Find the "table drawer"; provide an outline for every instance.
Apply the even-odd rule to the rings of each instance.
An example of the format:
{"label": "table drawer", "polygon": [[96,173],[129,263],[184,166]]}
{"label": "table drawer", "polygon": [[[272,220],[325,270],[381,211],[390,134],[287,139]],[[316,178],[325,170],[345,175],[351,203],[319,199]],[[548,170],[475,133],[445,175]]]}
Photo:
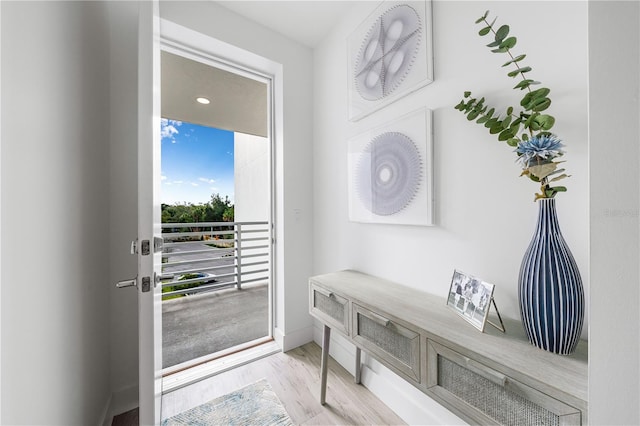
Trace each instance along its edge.
{"label": "table drawer", "polygon": [[310,283],[310,314],[314,316],[332,328],[337,330],[349,337],[349,314],[348,309],[349,305],[348,300],[324,288]]}
{"label": "table drawer", "polygon": [[517,381],[485,365],[452,350],[431,340],[427,340],[427,390],[451,410],[471,423],[484,424],[519,425],[581,425],[581,414],[580,410],[555,399],[531,387]]}
{"label": "table drawer", "polygon": [[371,311],[354,303],[353,308],[353,340],[366,351],[371,353],[378,360],[399,374],[416,383],[420,383],[420,334],[409,328],[380,314]]}

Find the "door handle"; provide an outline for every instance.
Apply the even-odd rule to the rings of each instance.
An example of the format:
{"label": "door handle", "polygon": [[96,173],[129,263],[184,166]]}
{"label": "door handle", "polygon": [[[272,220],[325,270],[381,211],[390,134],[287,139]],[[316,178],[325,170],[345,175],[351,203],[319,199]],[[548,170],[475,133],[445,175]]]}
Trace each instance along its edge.
{"label": "door handle", "polygon": [[133,278],[135,279],[124,280],[117,282],[116,285],[117,288],[133,287],[137,287],[137,278]]}

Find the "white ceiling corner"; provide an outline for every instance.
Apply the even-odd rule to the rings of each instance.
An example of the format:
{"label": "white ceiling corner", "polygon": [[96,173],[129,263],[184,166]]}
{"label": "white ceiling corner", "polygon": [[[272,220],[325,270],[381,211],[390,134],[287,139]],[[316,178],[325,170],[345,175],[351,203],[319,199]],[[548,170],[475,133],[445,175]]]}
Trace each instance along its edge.
{"label": "white ceiling corner", "polygon": [[312,0],[284,1],[239,1],[217,1],[220,5],[238,14],[243,16],[308,47],[315,48],[329,32],[349,8],[353,6],[354,1]]}

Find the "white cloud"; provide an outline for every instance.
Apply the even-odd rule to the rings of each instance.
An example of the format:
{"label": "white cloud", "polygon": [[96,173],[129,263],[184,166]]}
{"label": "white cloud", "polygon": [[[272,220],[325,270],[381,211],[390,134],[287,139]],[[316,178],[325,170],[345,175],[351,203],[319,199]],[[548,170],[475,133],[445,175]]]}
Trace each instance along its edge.
{"label": "white cloud", "polygon": [[215,179],[211,179],[201,177],[197,179],[210,185],[213,184],[217,181]]}
{"label": "white cloud", "polygon": [[163,181],[167,180],[167,176],[163,175],[161,177],[162,182]]}
{"label": "white cloud", "polygon": [[195,187],[198,187],[199,185],[198,183],[192,182],[190,184]]}
{"label": "white cloud", "polygon": [[161,135],[162,139],[169,139],[172,143],[176,143],[175,135],[179,134],[177,127],[180,127],[183,123],[180,121],[163,118],[161,120]]}

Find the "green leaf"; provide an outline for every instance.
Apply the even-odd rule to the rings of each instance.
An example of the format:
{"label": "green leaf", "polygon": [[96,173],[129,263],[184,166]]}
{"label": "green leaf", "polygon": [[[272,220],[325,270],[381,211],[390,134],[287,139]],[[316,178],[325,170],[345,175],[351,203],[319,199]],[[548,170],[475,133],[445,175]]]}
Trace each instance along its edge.
{"label": "green leaf", "polygon": [[498,41],[502,42],[508,34],[509,32],[509,26],[507,25],[502,25],[497,31],[496,33],[495,40]]}
{"label": "green leaf", "polygon": [[502,65],[502,67],[505,67],[513,63],[516,63],[524,59],[527,56],[524,54],[522,54],[511,60]]}
{"label": "green leaf", "polygon": [[532,92],[529,92],[525,94],[520,103],[521,106],[526,108],[526,106],[531,102],[533,95],[532,97]]}
{"label": "green leaf", "polygon": [[520,89],[522,90],[529,87],[530,85],[539,84],[541,84],[538,82],[530,79],[526,79],[521,81],[515,86],[514,85],[514,89]]}
{"label": "green leaf", "polygon": [[485,122],[490,118],[485,115],[482,115],[476,122],[476,123],[481,124],[485,123]]}
{"label": "green leaf", "polygon": [[558,186],[550,188],[556,192],[566,192],[567,190],[567,188],[563,186]]}
{"label": "green leaf", "polygon": [[512,147],[516,147],[518,145],[519,141],[517,138],[512,138],[507,140],[507,144]]}
{"label": "green leaf", "polygon": [[514,136],[509,129],[506,129],[499,133],[498,140],[501,141],[506,141],[510,139]]}
{"label": "green leaf", "polygon": [[485,36],[486,35],[491,31],[491,27],[488,26],[481,29],[478,34],[481,36]]}
{"label": "green leaf", "polygon": [[488,47],[496,47],[500,45],[501,41],[502,40],[496,40],[486,45]]}
{"label": "green leaf", "polygon": [[500,133],[503,129],[500,123],[498,121],[492,125],[489,130],[490,132],[490,134],[496,134]]}
{"label": "green leaf", "polygon": [[543,98],[535,100],[534,101],[534,105],[531,109],[534,111],[538,112],[546,110],[551,104],[551,100],[548,98]]}
{"label": "green leaf", "polygon": [[482,17],[478,18],[475,22],[477,24],[483,21],[484,20],[485,20],[489,13],[489,10],[487,10]]}
{"label": "green leaf", "polygon": [[516,44],[517,40],[516,37],[509,37],[502,41],[501,45],[500,43],[500,48],[505,48],[509,49],[513,48]]}
{"label": "green leaf", "polygon": [[546,131],[550,130],[553,126],[555,123],[555,119],[553,116],[546,114],[541,114],[535,118],[535,121],[539,123],[541,128]]}
{"label": "green leaf", "polygon": [[508,115],[512,115],[513,109],[513,107],[508,107],[506,111],[507,116]]}
{"label": "green leaf", "polygon": [[527,66],[528,67],[522,67],[508,73],[509,78],[510,77],[514,77],[518,75],[519,74],[529,72],[533,69],[532,68]]}
{"label": "green leaf", "polygon": [[491,118],[495,112],[495,108],[492,108],[488,111],[487,111],[486,115]]}
{"label": "green leaf", "polygon": [[498,124],[498,119],[494,117],[495,118],[490,118],[484,125],[485,127],[490,129],[491,128],[496,125],[497,122]]}
{"label": "green leaf", "polygon": [[[523,105],[522,106],[526,109],[524,110],[541,111],[544,109],[548,108],[551,102],[549,98],[544,97],[540,98],[534,98],[530,97],[528,103]],[[538,108],[544,108],[542,109],[536,109]]]}
{"label": "green leaf", "polygon": [[534,98],[537,98],[544,97],[548,96],[550,92],[550,89],[542,87],[531,92],[530,91],[530,95]]}
{"label": "green leaf", "polygon": [[529,126],[530,129],[534,131],[539,131],[541,127],[540,124],[534,121],[532,121]]}
{"label": "green leaf", "polygon": [[508,51],[508,48],[504,47],[499,47],[499,48],[491,50],[491,52],[496,53],[504,53]]}
{"label": "green leaf", "polygon": [[467,119],[470,121],[472,121],[478,117],[479,113],[479,111],[472,111],[467,115]]}
{"label": "green leaf", "polygon": [[469,91],[465,91],[464,94],[464,98],[468,98],[471,94],[471,92]]}
{"label": "green leaf", "polygon": [[509,114],[508,116],[507,116],[503,119],[501,123],[504,129],[508,128],[511,122],[512,118]]}

